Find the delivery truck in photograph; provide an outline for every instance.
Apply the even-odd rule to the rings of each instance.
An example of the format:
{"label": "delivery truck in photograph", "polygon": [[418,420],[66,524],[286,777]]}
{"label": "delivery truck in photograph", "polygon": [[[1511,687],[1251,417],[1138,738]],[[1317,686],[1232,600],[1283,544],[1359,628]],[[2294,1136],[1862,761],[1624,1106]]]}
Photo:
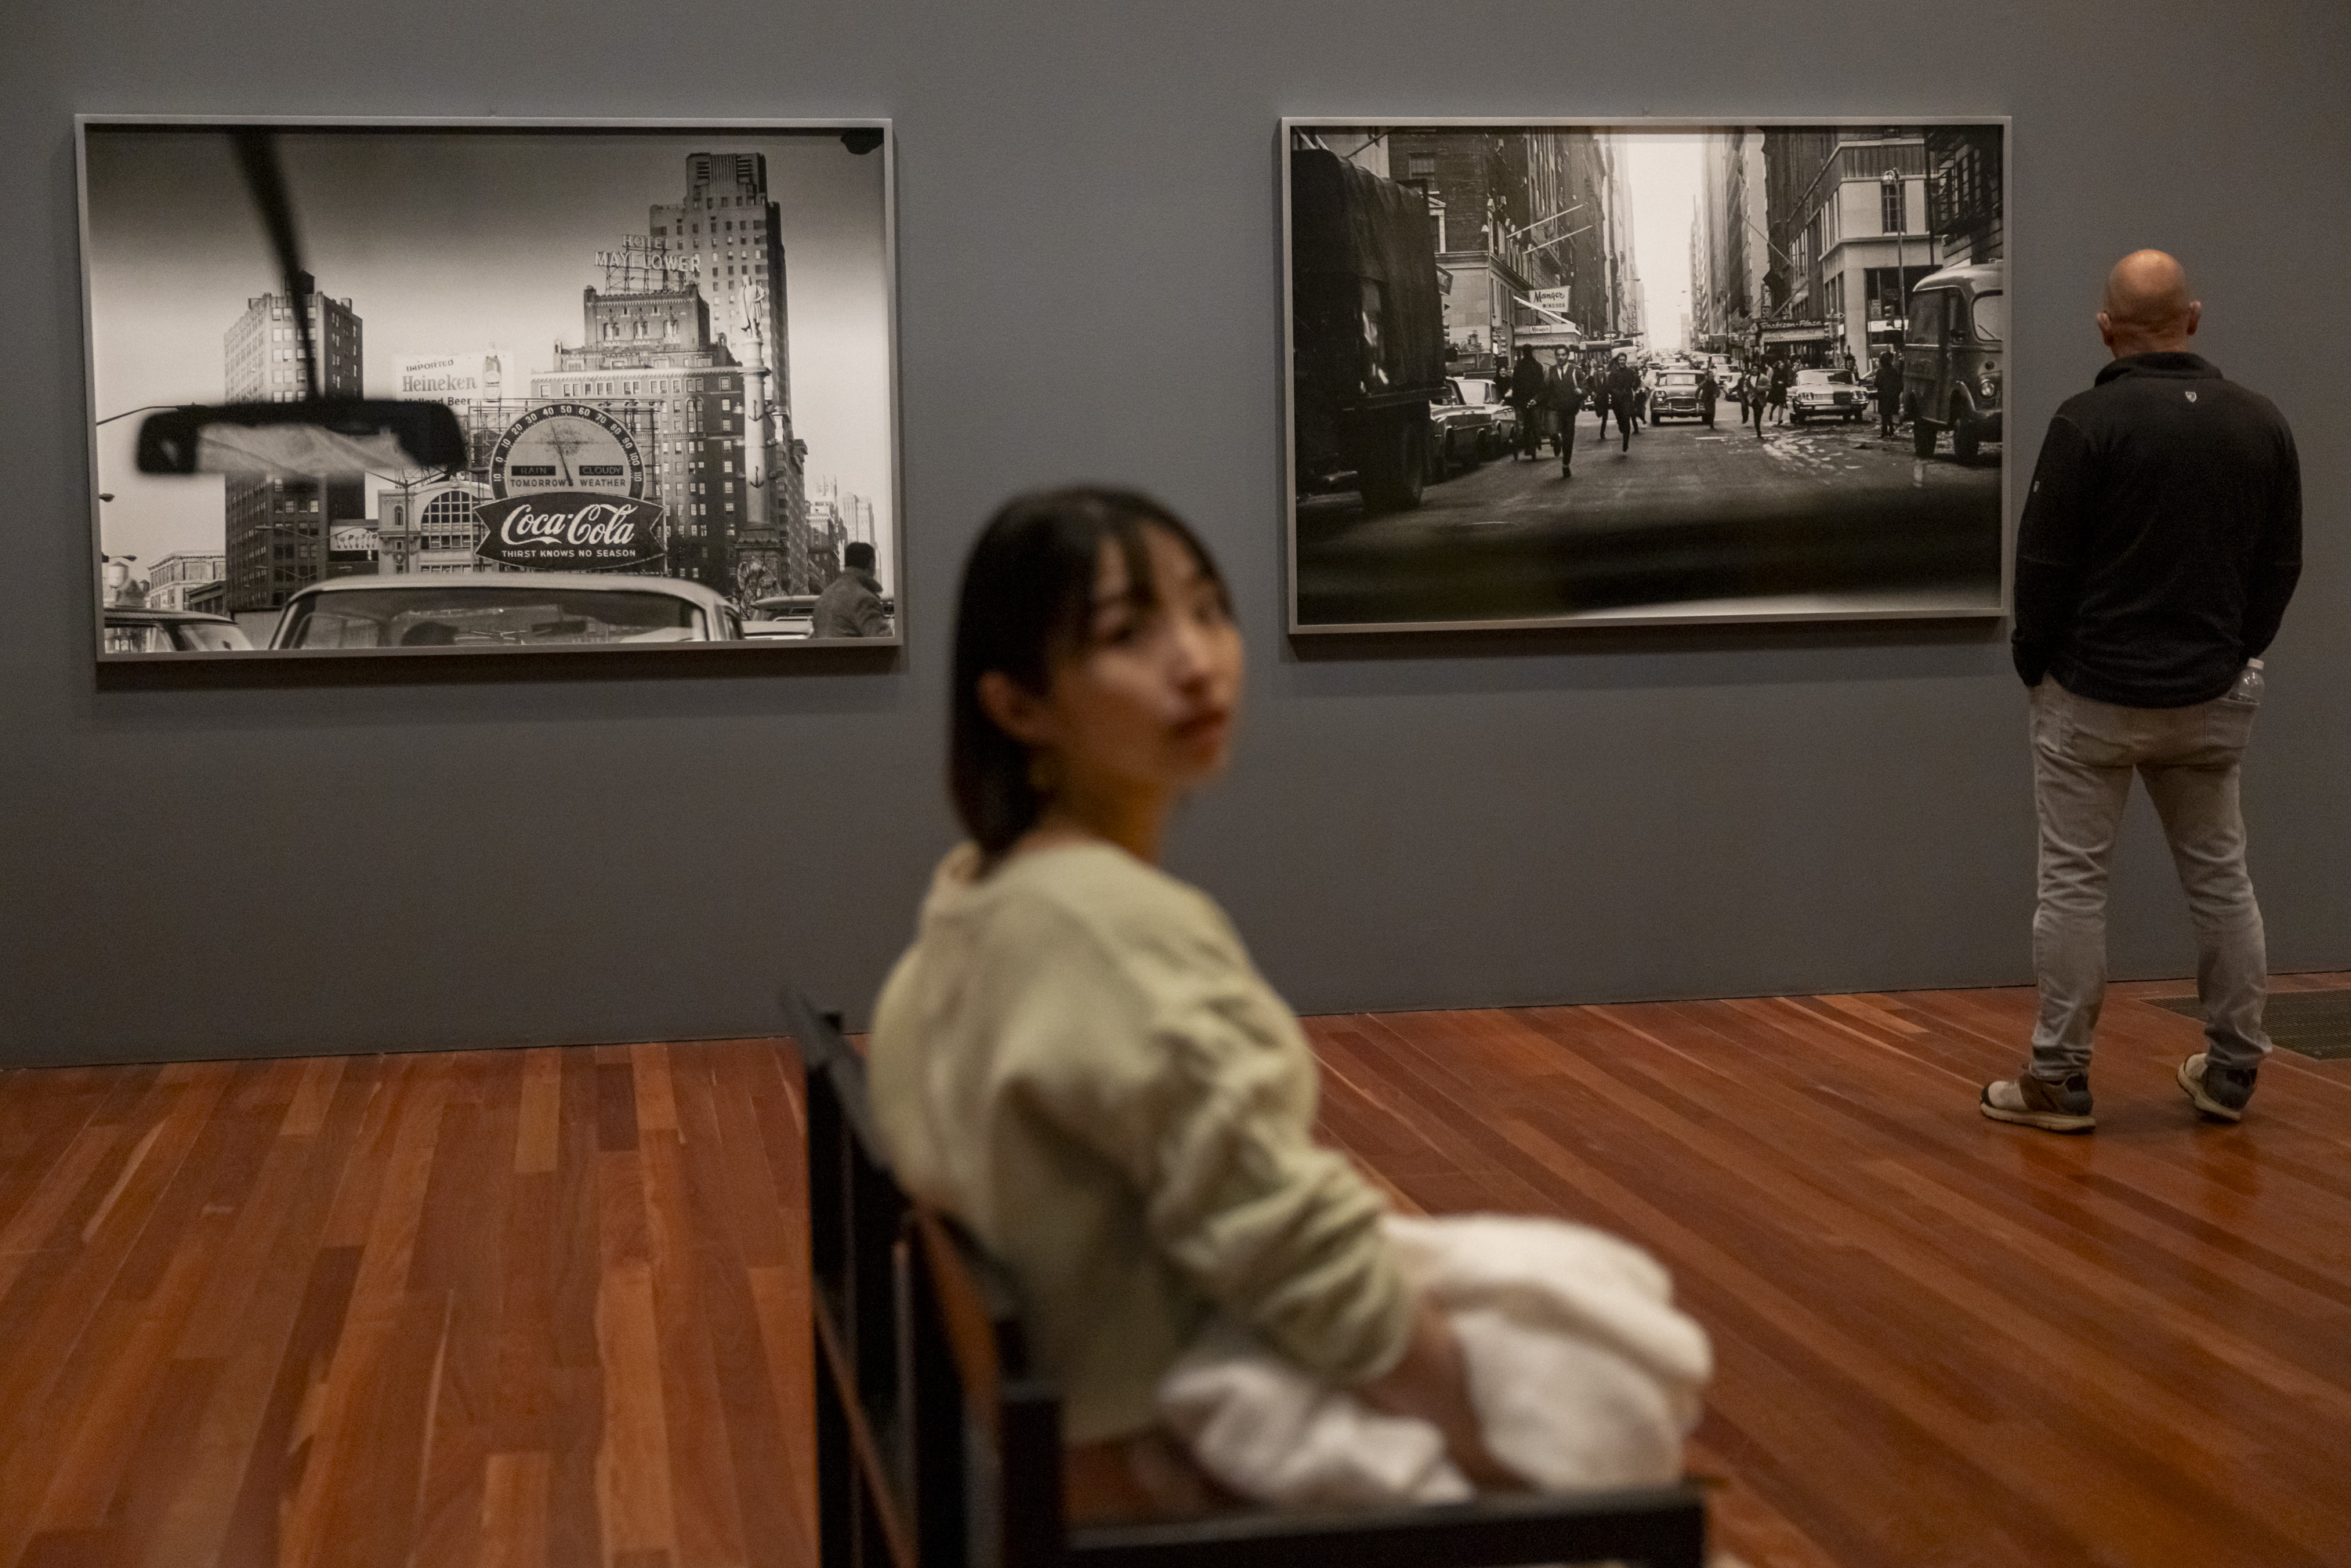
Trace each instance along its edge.
{"label": "delivery truck in photograph", "polygon": [[1446,385],[1445,341],[1433,223],[1424,195],[1318,148],[1301,148],[1290,153],[1293,479],[1301,496],[1357,488],[1366,510],[1393,510],[1418,506],[1430,465],[1430,404]]}

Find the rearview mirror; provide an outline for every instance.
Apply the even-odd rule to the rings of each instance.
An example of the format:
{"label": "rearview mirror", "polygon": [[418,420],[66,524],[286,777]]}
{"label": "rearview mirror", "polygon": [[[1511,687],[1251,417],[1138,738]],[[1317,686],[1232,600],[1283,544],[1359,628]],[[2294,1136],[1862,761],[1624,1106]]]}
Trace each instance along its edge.
{"label": "rearview mirror", "polygon": [[439,472],[466,467],[469,455],[465,432],[454,411],[443,402],[326,398],[314,401],[183,406],[152,414],[141,424],[136,453],[137,469],[149,474],[216,473],[250,476],[315,477],[402,467]]}

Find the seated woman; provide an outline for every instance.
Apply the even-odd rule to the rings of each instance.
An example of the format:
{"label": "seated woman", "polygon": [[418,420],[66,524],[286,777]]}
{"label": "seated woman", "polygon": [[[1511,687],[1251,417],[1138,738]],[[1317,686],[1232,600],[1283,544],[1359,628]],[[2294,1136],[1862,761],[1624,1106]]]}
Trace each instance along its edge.
{"label": "seated woman", "polygon": [[1313,1143],[1317,1070],[1294,1017],[1263,980],[1215,904],[1156,867],[1165,821],[1180,799],[1225,768],[1242,679],[1242,644],[1217,566],[1186,524],[1144,497],[1078,488],[1015,499],[994,518],[966,563],[954,652],[951,785],[969,841],[946,856],[925,901],[915,942],[887,978],[871,1037],[871,1081],[880,1133],[903,1185],[962,1220],[1015,1273],[1033,1352],[1061,1390],[1071,1496],[1078,1511],[1173,1514],[1206,1504],[1213,1491],[1157,1429],[1154,1388],[1210,1317],[1220,1310],[1314,1375],[1437,1426],[1465,1475],[1507,1485],[1481,1442],[1448,1321],[1408,1289],[1380,1231],[1384,1200],[1345,1157]]}

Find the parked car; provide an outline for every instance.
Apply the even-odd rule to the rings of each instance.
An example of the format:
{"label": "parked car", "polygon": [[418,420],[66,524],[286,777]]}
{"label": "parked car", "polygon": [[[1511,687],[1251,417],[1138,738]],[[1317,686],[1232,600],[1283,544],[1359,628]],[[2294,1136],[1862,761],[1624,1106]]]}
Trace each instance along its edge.
{"label": "parked car", "polygon": [[251,651],[253,645],[244,630],[230,617],[202,612],[110,605],[103,610],[103,651],[109,654],[165,653]]}
{"label": "parked car", "polygon": [[[752,601],[743,627],[745,635],[754,638],[807,638],[812,634],[814,611],[818,596],[810,594],[787,594],[764,597]],[[893,595],[882,595],[879,601],[883,614],[894,621],[895,610]]]}
{"label": "parked car", "polygon": [[681,580],[614,573],[534,572],[468,572],[340,578],[301,589],[287,601],[270,643],[272,649],[354,649],[453,647],[475,651],[558,645],[733,641],[744,637],[740,615],[724,597],[699,584]]}
{"label": "parked car", "polygon": [[1478,457],[1486,461],[1515,450],[1519,442],[1520,411],[1502,400],[1500,383],[1493,378],[1458,376],[1448,378],[1468,405],[1487,410],[1491,418],[1481,437]]}
{"label": "parked car", "polygon": [[1788,392],[1790,418],[1800,424],[1813,419],[1838,418],[1849,423],[1859,420],[1867,408],[1867,397],[1849,370],[1797,369]]}
{"label": "parked car", "polygon": [[1913,423],[1915,452],[1921,458],[1934,455],[1941,432],[1950,432],[1953,455],[1962,462],[1973,461],[1981,442],[2002,439],[2002,361],[2007,325],[2003,262],[1948,267],[1930,276],[1916,286],[1909,299],[1904,347],[1903,413]]}
{"label": "parked car", "polygon": [[1651,393],[1648,415],[1654,423],[1676,417],[1703,418],[1704,411],[1699,392],[1701,376],[1695,370],[1669,369],[1658,374]]}
{"label": "parked car", "polygon": [[753,601],[744,626],[745,635],[756,638],[806,638],[811,634],[816,596],[808,594],[768,596]]}
{"label": "parked car", "polygon": [[1430,398],[1427,481],[1442,480],[1458,468],[1480,463],[1490,449],[1496,409],[1504,405],[1479,405],[1470,403],[1463,393],[1460,378],[1447,378]]}

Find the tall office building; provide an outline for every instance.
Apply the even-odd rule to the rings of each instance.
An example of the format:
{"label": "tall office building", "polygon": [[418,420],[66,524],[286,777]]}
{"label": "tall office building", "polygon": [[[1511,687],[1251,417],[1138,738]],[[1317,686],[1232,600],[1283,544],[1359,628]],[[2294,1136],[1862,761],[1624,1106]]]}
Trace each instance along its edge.
{"label": "tall office building", "polygon": [[1748,349],[1768,308],[1765,279],[1770,269],[1765,201],[1764,131],[1758,127],[1711,128],[1703,133],[1701,211],[1702,257],[1694,267],[1693,297],[1702,302],[1693,327],[1704,348],[1721,352]]}
{"label": "tall office building", "polygon": [[[330,533],[336,522],[359,522],[365,517],[364,482],[357,478],[328,481],[229,476],[225,486],[225,604],[230,612],[278,609],[292,591],[328,576]],[[299,312],[309,319],[322,397],[363,396],[362,324],[350,299],[319,296],[310,274],[297,274],[294,296],[269,294],[248,299],[247,309],[225,337],[225,392],[226,402],[297,402],[306,395]]]}
{"label": "tall office building", "polygon": [[[1399,131],[1384,139],[1386,176],[1426,195],[1435,222],[1449,354],[1509,354],[1520,330],[1570,323],[1587,338],[1604,339],[1629,329],[1624,310],[1625,232],[1614,193],[1618,183],[1610,146],[1587,131],[1487,132],[1444,129]],[[1531,296],[1543,290],[1556,298],[1563,289],[1566,302],[1537,308]]]}
{"label": "tall office building", "polygon": [[745,491],[739,526],[750,534],[744,547],[762,551],[766,538],[779,538],[785,559],[783,576],[798,584],[809,577],[807,514],[800,453],[792,425],[785,252],[780,231],[780,207],[768,199],[766,160],[763,154],[695,152],[687,158],[687,186],[682,202],[650,208],[651,242],[668,256],[684,261],[709,308],[711,331],[743,369],[742,423]]}
{"label": "tall office building", "polygon": [[1920,127],[1874,127],[1767,129],[1763,140],[1773,299],[1764,341],[1783,347],[1802,363],[1827,364],[1839,359],[1865,364],[1878,349],[1899,343],[1910,290],[1940,266],[1928,225],[1928,152]]}

